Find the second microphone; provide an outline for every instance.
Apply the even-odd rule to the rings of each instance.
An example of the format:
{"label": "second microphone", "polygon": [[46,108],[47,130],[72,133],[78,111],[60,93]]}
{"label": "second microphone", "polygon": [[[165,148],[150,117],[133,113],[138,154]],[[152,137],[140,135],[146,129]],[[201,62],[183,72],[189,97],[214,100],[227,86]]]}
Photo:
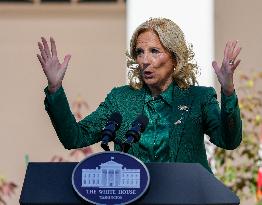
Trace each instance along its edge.
{"label": "second microphone", "polygon": [[141,134],[145,129],[149,121],[147,117],[141,114],[141,115],[138,116],[132,124],[132,125],[131,129],[127,131],[126,135],[126,139],[124,143],[123,144],[123,152],[128,152],[128,151],[132,145],[134,143],[138,142],[140,140]]}

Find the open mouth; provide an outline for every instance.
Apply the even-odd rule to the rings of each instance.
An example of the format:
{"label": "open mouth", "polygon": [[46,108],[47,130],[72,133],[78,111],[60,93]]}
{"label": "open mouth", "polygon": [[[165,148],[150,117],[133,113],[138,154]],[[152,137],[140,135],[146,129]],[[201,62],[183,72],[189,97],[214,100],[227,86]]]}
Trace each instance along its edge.
{"label": "open mouth", "polygon": [[144,78],[147,79],[153,78],[153,74],[154,76],[153,72],[149,71],[144,71],[143,74]]}

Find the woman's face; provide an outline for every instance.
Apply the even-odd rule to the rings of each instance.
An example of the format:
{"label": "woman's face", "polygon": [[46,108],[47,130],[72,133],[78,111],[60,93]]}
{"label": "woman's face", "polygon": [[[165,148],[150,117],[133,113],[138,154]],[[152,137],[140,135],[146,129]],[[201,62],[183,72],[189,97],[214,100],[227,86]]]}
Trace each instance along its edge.
{"label": "woman's face", "polygon": [[162,45],[158,37],[153,31],[149,30],[144,32],[139,35],[137,39],[135,53],[136,51],[136,62],[138,63],[141,70],[141,75],[144,82],[150,87],[156,87],[160,88],[165,87],[171,83],[173,79],[172,76],[176,62],[172,59],[171,55]]}

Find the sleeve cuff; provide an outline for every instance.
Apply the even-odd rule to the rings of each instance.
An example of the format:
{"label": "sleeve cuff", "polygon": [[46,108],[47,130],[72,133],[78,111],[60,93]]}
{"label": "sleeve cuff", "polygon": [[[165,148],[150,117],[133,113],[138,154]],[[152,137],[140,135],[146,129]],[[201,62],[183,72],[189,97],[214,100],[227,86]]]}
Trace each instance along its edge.
{"label": "sleeve cuff", "polygon": [[237,96],[235,90],[234,91],[232,94],[233,95],[227,96],[223,93],[222,88],[221,90],[221,101],[222,107],[224,107],[226,112],[228,113],[232,113],[235,108],[237,107],[238,103],[238,101]]}
{"label": "sleeve cuff", "polygon": [[48,90],[48,85],[44,90],[46,96],[45,101],[45,106],[48,107],[48,105],[49,105],[55,102],[55,101],[59,96],[64,95],[64,90],[62,86],[55,92],[54,93],[50,93]]}

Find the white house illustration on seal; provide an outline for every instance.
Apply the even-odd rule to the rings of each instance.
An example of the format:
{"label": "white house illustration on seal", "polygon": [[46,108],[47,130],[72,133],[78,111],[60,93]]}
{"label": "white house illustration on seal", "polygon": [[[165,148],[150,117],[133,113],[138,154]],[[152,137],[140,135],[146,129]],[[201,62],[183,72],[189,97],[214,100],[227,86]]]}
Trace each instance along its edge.
{"label": "white house illustration on seal", "polygon": [[99,169],[97,166],[96,169],[82,169],[82,187],[89,187],[110,188],[140,188],[140,169],[129,169],[123,168],[123,165],[112,160],[115,158],[111,156],[111,160],[101,164]]}

